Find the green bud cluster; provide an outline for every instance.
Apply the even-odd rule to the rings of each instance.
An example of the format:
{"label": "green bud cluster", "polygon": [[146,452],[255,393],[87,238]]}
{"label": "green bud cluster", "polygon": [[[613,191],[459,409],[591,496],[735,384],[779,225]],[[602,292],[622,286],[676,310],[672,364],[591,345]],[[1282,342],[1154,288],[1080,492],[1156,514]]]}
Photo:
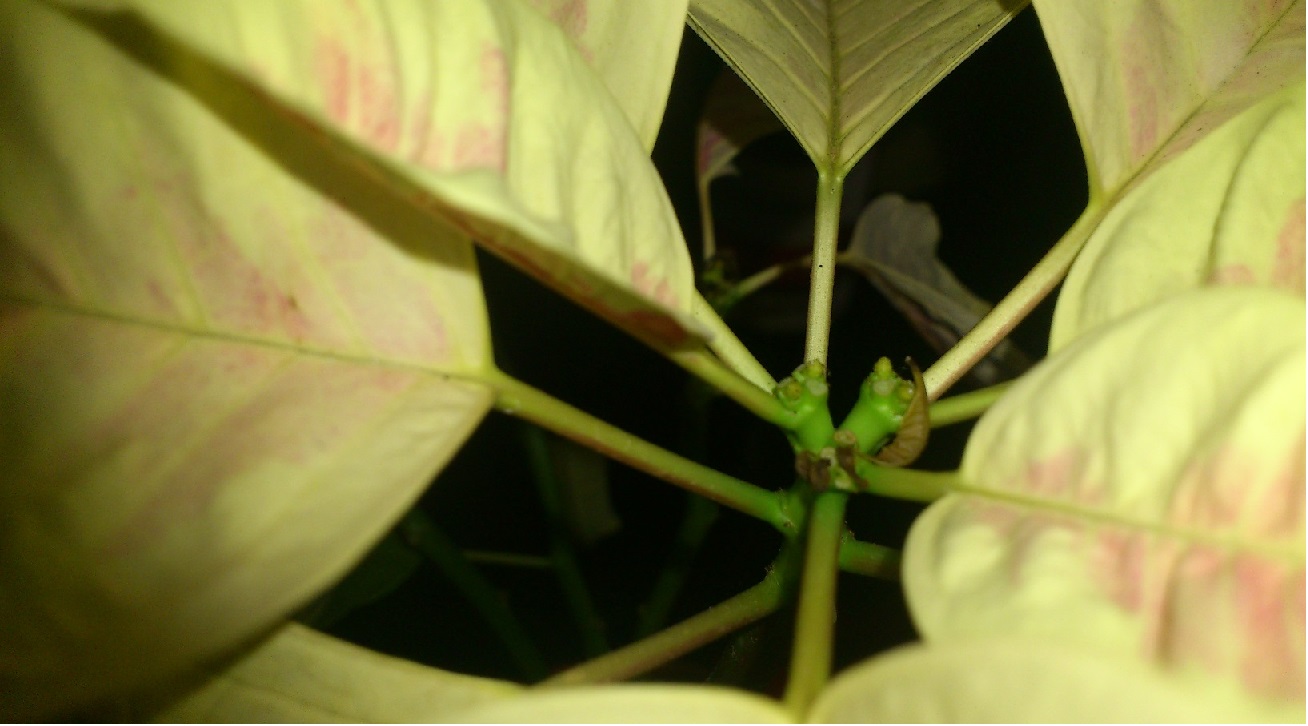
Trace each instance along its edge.
{"label": "green bud cluster", "polygon": [[862,452],[872,451],[898,430],[913,394],[912,383],[897,376],[888,358],[882,357],[876,363],[872,372],[861,385],[856,403],[840,426],[840,430],[850,432],[856,440],[856,448]]}
{"label": "green bud cluster", "polygon": [[829,392],[824,364],[817,361],[811,361],[797,368],[791,375],[779,382],[774,390],[774,394],[786,408],[796,414],[798,424],[787,435],[796,451],[816,451],[827,444],[835,431],[827,404]]}
{"label": "green bud cluster", "polygon": [[875,364],[874,369],[860,387],[858,399],[838,430],[834,427],[828,406],[829,389],[824,365],[815,361],[804,364],[777,385],[773,393],[796,417],[798,424],[787,434],[797,455],[796,470],[817,489],[834,488],[848,490],[858,489],[859,469],[874,466],[871,462],[857,456],[875,450],[898,430],[913,393],[913,385],[896,374],[889,360],[883,357]]}

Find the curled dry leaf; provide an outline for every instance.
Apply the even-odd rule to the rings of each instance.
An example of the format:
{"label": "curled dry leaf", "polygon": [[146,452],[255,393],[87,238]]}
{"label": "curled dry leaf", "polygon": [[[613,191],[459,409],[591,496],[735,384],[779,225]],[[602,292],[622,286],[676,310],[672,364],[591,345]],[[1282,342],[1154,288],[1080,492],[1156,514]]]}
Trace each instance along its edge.
{"label": "curled dry leaf", "polygon": [[[898,194],[887,194],[874,199],[860,214],[848,246],[838,257],[838,262],[859,272],[887,298],[937,351],[945,352],[989,312],[992,306],[977,296],[961,282],[936,254],[942,234],[938,220],[928,203],[910,202]],[[970,375],[983,385],[995,384],[1019,375],[1032,365],[1030,359],[1010,341],[1003,340],[971,370]]]}

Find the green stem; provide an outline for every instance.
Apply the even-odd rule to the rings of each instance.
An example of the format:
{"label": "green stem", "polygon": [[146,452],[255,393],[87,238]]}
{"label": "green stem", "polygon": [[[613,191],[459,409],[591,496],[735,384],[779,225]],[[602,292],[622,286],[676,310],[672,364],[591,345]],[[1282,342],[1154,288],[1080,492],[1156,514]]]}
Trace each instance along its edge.
{"label": "green stem", "polygon": [[675,538],[669,558],[652,589],[650,597],[642,609],[636,628],[637,637],[644,637],[653,633],[664,624],[687,578],[695,559],[708,532],[717,518],[719,509],[715,503],[692,494],[687,494],[687,509]]}
{"label": "green stem", "polygon": [[1010,381],[963,394],[942,399],[931,404],[929,410],[929,419],[933,428],[972,419],[978,417],[1006,393],[1012,385]]}
{"label": "green stem", "polygon": [[651,670],[722,636],[735,631],[775,611],[784,599],[783,577],[774,569],[760,583],[717,605],[653,636],[559,673],[543,682],[542,686],[558,686],[611,681],[629,678]]}
{"label": "green stem", "polygon": [[898,468],[875,465],[868,460],[860,459],[856,464],[856,470],[864,485],[859,491],[901,500],[921,502],[933,502],[958,486],[960,480],[957,472],[933,472],[903,468]]}
{"label": "green stem", "polygon": [[544,660],[509,609],[501,595],[464,557],[456,545],[428,518],[415,510],[402,520],[400,530],[405,541],[437,567],[474,608],[503,644],[512,660],[527,680],[534,681],[544,677],[547,672]]}
{"label": "green stem", "polygon": [[764,420],[780,427],[784,430],[790,430],[795,424],[795,416],[771,395],[771,391],[759,388],[756,384],[738,374],[704,348],[663,351],[672,361]]}
{"label": "green stem", "polygon": [[847,572],[888,580],[900,580],[901,555],[898,550],[858,540],[847,530],[842,533],[839,552],[839,568]]}
{"label": "green stem", "polygon": [[773,282],[790,271],[810,267],[812,260],[812,255],[805,255],[804,257],[777,263],[753,274],[737,283],[732,290],[732,300],[738,302]]}
{"label": "green stem", "polygon": [[839,222],[844,175],[821,170],[818,180],[812,264],[810,274],[810,292],[804,362],[817,361],[826,363],[828,349],[836,254],[838,242]]}
{"label": "green stem", "polygon": [[692,314],[695,319],[706,327],[712,335],[708,344],[710,348],[728,367],[763,391],[770,393],[776,383],[775,379],[759,362],[714,309],[698,292],[692,302]]}
{"label": "green stem", "polygon": [[592,601],[567,531],[564,509],[560,494],[562,486],[555,474],[544,431],[532,425],[525,425],[523,433],[529,458],[548,525],[552,559],[555,575],[580,632],[584,653],[589,657],[596,656],[611,649],[603,635],[604,623]]}
{"label": "green stem", "polygon": [[831,669],[839,550],[844,529],[844,516],[847,497],[844,493],[828,492],[819,495],[814,502],[810,519],[794,641],[787,687],[783,701],[793,715],[802,716],[827,680]]}
{"label": "green stem", "polygon": [[607,455],[616,460],[768,523],[785,534],[797,527],[782,507],[781,496],[670,452],[581,411],[501,372],[495,371],[484,375],[483,379],[497,391],[497,406],[501,411],[524,418],[560,435]]}
{"label": "green stem", "polygon": [[1102,217],[1104,205],[1092,203],[1077,222],[993,309],[923,374],[925,384],[932,400],[936,400],[1002,340],[1064,277],[1071,264]]}

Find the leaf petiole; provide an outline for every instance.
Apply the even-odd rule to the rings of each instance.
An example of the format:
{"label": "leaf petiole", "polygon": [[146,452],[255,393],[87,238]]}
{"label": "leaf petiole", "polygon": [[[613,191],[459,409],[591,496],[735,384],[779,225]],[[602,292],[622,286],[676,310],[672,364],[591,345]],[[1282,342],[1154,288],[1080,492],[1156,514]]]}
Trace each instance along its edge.
{"label": "leaf petiole", "polygon": [[796,418],[771,395],[771,391],[759,388],[754,381],[741,376],[708,351],[700,349],[662,350],[665,356],[698,378],[762,419],[787,431],[793,429],[796,424]]}
{"label": "leaf petiole", "polygon": [[773,568],[762,581],[741,593],[701,613],[645,639],[559,673],[539,685],[548,687],[612,681],[632,677],[651,670],[722,636],[740,629],[775,611],[785,599],[784,574],[780,568]]}
{"label": "leaf petiole", "polygon": [[1004,339],[1053,289],[1065,276],[1075,258],[1101,220],[1105,210],[1104,206],[1093,201],[1074,225],[1019,282],[1006,296],[1002,299],[967,333],[923,374],[930,399],[936,400]]}
{"label": "leaf petiole", "polygon": [[929,410],[929,418],[932,428],[948,425],[976,418],[987,410],[1012,387],[1013,381],[1008,381],[971,392],[945,398],[931,404]]}
{"label": "leaf petiole", "polygon": [[492,370],[479,377],[497,391],[496,408],[506,413],[520,417],[630,466],[768,523],[783,533],[792,532],[798,527],[782,506],[782,496],[680,456],[603,421],[497,370]]}
{"label": "leaf petiole", "polygon": [[838,240],[840,210],[843,190],[844,174],[820,170],[818,179],[812,263],[810,274],[810,290],[804,362],[818,361],[825,365],[828,351],[835,268]]}
{"label": "leaf petiole", "polygon": [[855,538],[852,532],[845,530],[841,536],[838,562],[841,570],[855,574],[889,580],[900,580],[901,553],[891,548],[859,540]]}
{"label": "leaf petiole", "polygon": [[708,343],[709,347],[728,367],[763,391],[768,393],[776,386],[775,378],[761,365],[753,354],[735,334],[718,313],[698,292],[692,302],[692,316],[713,334]]}
{"label": "leaf petiole", "polygon": [[868,493],[901,500],[921,502],[933,502],[961,483],[957,471],[943,472],[935,472],[875,465],[870,459],[860,458],[856,463],[856,472],[859,478],[859,492]]}
{"label": "leaf petiole", "polygon": [[780,278],[781,276],[794,270],[811,268],[812,255],[805,255],[802,257],[778,263],[763,269],[743,279],[732,288],[730,292],[732,303],[737,303]]}

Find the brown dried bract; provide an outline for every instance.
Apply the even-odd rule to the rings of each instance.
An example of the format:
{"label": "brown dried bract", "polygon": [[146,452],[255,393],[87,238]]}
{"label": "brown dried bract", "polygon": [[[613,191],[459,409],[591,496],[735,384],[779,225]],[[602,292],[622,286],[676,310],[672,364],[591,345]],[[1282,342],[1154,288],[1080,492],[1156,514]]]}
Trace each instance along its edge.
{"label": "brown dried bract", "polygon": [[920,370],[912,359],[908,358],[906,362],[911,372],[914,388],[913,393],[895,438],[871,458],[875,463],[889,467],[902,467],[915,461],[926,446],[930,430],[927,393]]}

